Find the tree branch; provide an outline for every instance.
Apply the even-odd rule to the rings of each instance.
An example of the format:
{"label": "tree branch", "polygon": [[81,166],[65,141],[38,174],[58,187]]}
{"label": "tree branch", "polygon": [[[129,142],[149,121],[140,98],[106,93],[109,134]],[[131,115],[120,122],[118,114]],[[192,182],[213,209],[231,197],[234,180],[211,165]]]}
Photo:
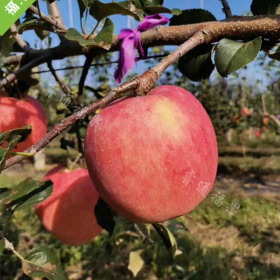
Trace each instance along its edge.
{"label": "tree branch", "polygon": [[226,18],[232,17],[232,14],[231,9],[229,5],[227,0],[220,0],[223,6],[223,11],[225,14]]}
{"label": "tree branch", "polygon": [[61,16],[61,15],[57,2],[55,1],[51,3],[47,1],[47,6],[49,15],[51,15],[51,16],[56,22],[60,24],[60,25],[65,27],[64,22],[63,24],[63,20]]}
{"label": "tree branch", "polygon": [[86,59],[82,72],[81,77],[79,82],[79,86],[77,99],[77,103],[80,104],[81,102],[85,82],[89,69],[94,58],[94,56],[90,55],[89,54],[86,58]]}
{"label": "tree branch", "polygon": [[52,74],[56,81],[59,85],[64,93],[67,95],[72,95],[71,89],[69,87],[66,83],[62,81],[55,71],[52,65],[51,61],[49,61],[48,64],[48,66]]}
{"label": "tree branch", "polygon": [[41,19],[42,19],[47,22],[54,26],[58,31],[58,32],[62,33],[61,32],[65,33],[67,30],[67,29],[63,24],[56,20],[47,16],[41,12],[33,5],[31,5],[29,9],[34,13],[41,17]]}
{"label": "tree branch", "polygon": [[[192,36],[197,32],[203,30],[207,30],[209,39],[206,43],[216,42],[217,41],[224,37],[231,39],[246,39],[255,38],[260,35],[264,38],[274,40],[280,37],[280,15],[274,15],[272,16],[246,17],[233,17],[229,20],[220,22],[210,22],[181,26],[160,27],[141,33],[141,42],[144,48],[155,46],[170,45],[180,45]],[[32,60],[37,59],[36,62],[28,64],[30,66],[23,69],[30,70],[30,69],[49,60],[60,59],[71,56],[84,54],[85,55],[90,54],[94,56],[102,55],[107,52],[113,52],[118,50],[120,42],[117,35],[114,38],[111,47],[108,51],[101,48],[91,47],[82,47],[76,42],[67,40],[58,46],[57,47],[44,50],[30,50],[22,59],[25,64]],[[7,76],[7,80],[2,80],[0,83],[0,87],[8,84],[16,79],[17,74],[22,72],[21,67],[18,72]],[[43,55],[44,59],[40,59]],[[48,20],[54,21],[53,20],[48,18]]]}
{"label": "tree branch", "polygon": [[13,24],[10,28],[10,30],[12,33],[16,41],[20,47],[24,52],[27,52],[29,49],[30,48],[28,44],[24,41],[19,33],[18,34],[17,28],[15,24]]}

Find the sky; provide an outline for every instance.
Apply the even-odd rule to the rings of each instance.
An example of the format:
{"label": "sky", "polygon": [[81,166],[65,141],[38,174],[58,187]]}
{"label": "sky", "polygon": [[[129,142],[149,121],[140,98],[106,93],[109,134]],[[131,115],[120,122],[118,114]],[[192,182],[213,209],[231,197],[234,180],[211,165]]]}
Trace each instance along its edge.
{"label": "sky", "polygon": [[[165,0],[163,5],[170,9],[177,8],[182,9],[203,8],[209,11],[219,20],[223,20],[225,17],[222,11],[222,6],[220,0]],[[73,27],[81,32],[80,25],[80,20],[79,9],[78,5],[77,0],[61,0],[57,1],[61,12],[64,23],[67,27]],[[233,14],[239,15],[244,14],[250,11],[250,7],[252,0],[243,0],[239,1],[235,0],[228,0],[231,7]],[[110,16],[115,25],[115,34],[119,33],[121,29],[131,27],[131,20],[126,16]],[[34,39],[36,37],[33,31],[28,31],[23,34],[23,38],[34,46]],[[87,24],[87,33],[90,33],[95,24],[96,23],[94,19],[90,17]],[[138,62],[136,67],[134,70],[142,73],[142,72],[146,70],[143,62]],[[47,14],[46,2],[40,0],[40,7],[43,13]],[[59,40],[55,34],[52,41],[52,47],[59,44]],[[61,67],[63,62],[61,61],[57,61],[53,63],[55,68]],[[54,83],[53,78],[46,73],[43,78],[48,79]],[[43,46],[38,38],[37,40],[37,46]],[[84,58],[80,57],[79,60],[80,64],[83,64]],[[104,0],[101,2],[112,2],[112,0]],[[173,15],[167,14],[164,15],[170,18]],[[46,65],[42,65],[41,69],[46,69]],[[138,22],[134,20],[134,23],[137,27]],[[70,6],[69,3],[72,3],[72,9],[69,9]],[[253,75],[254,71],[251,71]]]}

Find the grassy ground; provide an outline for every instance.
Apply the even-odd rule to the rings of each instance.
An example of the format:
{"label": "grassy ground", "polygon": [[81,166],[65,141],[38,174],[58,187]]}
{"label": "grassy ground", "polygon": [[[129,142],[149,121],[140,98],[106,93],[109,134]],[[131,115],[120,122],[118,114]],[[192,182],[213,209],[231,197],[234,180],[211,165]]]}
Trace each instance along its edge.
{"label": "grassy ground", "polygon": [[[166,280],[189,279],[200,280],[225,279],[260,280],[280,279],[280,207],[279,203],[280,193],[280,155],[269,156],[266,152],[253,152],[248,156],[244,157],[237,154],[225,153],[220,157],[219,174],[212,192],[197,209],[188,215],[181,217],[166,224],[174,234],[183,253],[171,261],[165,248],[156,234],[152,233],[152,239],[156,243],[147,246],[142,254],[146,264],[135,279],[162,279]],[[27,213],[21,212],[14,216],[11,222],[7,222],[6,216],[2,215],[0,222],[9,238],[22,253],[39,244],[47,244],[60,258],[70,280],[113,279],[134,279],[128,268],[129,251],[143,248],[143,239],[130,233],[135,231],[133,224],[122,218],[118,218],[118,225],[111,239],[105,231],[90,244],[75,248],[63,245],[44,230],[37,218],[32,210]],[[8,252],[1,258],[0,269],[1,280],[26,279],[21,273],[19,262]],[[18,169],[13,169],[0,176],[0,184],[10,185],[25,178],[29,175],[38,179],[42,179],[43,173],[34,172],[31,164]],[[236,212],[230,215],[230,208],[238,205]],[[142,230],[146,231],[145,227],[141,225]],[[215,200],[219,196],[219,201]]]}

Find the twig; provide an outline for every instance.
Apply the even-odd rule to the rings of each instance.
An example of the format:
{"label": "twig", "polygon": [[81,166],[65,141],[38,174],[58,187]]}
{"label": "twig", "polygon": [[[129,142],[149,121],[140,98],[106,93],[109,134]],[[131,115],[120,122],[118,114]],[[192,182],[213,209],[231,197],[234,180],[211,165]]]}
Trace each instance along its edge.
{"label": "twig", "polygon": [[85,82],[89,69],[94,58],[92,55],[88,55],[86,58],[86,59],[82,72],[81,77],[79,82],[79,86],[77,100],[77,104],[80,104],[81,102]]}
{"label": "twig", "polygon": [[[95,112],[96,110],[105,106],[110,102],[114,100],[122,94],[138,86],[138,82],[136,80],[132,80],[132,81],[125,83],[111,91],[103,98],[91,104],[70,116],[65,119],[59,124],[49,132],[38,142],[24,152],[30,153],[34,154],[38,152],[47,145],[62,132],[79,120],[83,119],[88,115]],[[7,160],[6,164],[4,169],[5,169],[15,164],[20,162],[26,158],[25,156],[16,156]]]}
{"label": "twig", "polygon": [[29,45],[22,39],[21,35],[17,32],[17,28],[15,24],[13,24],[10,28],[11,31],[16,41],[23,51],[26,52],[30,49]]}
{"label": "twig", "polygon": [[143,239],[143,240],[147,239],[152,245],[154,242],[148,235],[144,234],[144,233],[139,227],[136,223],[134,223],[134,227],[135,229],[138,233]]}
{"label": "twig", "polygon": [[263,115],[270,118],[271,119],[280,127],[280,120],[274,115],[267,112],[265,101],[265,97],[266,96],[262,95],[262,101],[263,111]]}
{"label": "twig", "polygon": [[227,0],[220,0],[223,6],[223,11],[225,14],[226,18],[232,17],[232,14],[231,9],[229,5]]}
{"label": "twig", "polygon": [[40,16],[41,18],[42,19],[47,22],[54,26],[57,30],[58,28],[58,32],[67,32],[67,28],[62,24],[56,20],[47,16],[41,12],[40,14],[39,11],[35,6],[31,5],[29,9],[34,13]]}
{"label": "twig", "polygon": [[51,61],[50,60],[47,64],[52,74],[56,81],[59,85],[64,93],[67,95],[72,95],[71,89],[69,87],[65,82],[61,80],[59,76],[57,74],[52,65]]}

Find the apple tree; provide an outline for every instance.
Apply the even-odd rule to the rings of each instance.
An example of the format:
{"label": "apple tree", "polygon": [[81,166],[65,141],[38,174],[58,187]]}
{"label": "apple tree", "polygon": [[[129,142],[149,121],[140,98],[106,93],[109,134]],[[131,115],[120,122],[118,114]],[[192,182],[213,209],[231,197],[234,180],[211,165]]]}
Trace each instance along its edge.
{"label": "apple tree", "polygon": [[[225,19],[220,21],[209,11],[202,9],[167,9],[163,0],[137,0],[104,2],[97,0],[78,0],[81,27],[69,28],[64,24],[63,15],[56,0],[36,1],[27,11],[23,18],[16,22],[0,39],[0,64],[1,68],[0,93],[1,127],[0,142],[0,171],[5,170],[33,156],[66,131],[73,136],[71,141],[65,138],[61,138],[61,147],[66,150],[70,147],[77,147],[78,155],[76,159],[67,163],[72,167],[77,164],[84,167],[84,146],[85,130],[92,119],[98,125],[98,115],[105,108],[113,108],[112,104],[118,104],[117,99],[123,100],[132,96],[145,96],[156,85],[163,74],[168,72],[168,67],[175,65],[174,71],[183,75],[189,80],[198,82],[209,78],[215,68],[221,77],[226,77],[252,62],[262,51],[273,60],[280,60],[280,51],[278,45],[280,37],[280,0],[269,1],[253,0],[250,7],[252,13],[246,16],[232,15],[229,0],[218,0],[225,15]],[[26,101],[29,89],[40,82],[33,76],[40,65],[46,63],[62,94],[64,107],[59,108],[54,104],[61,117],[61,121],[53,124],[49,131],[38,136],[38,130],[42,131],[42,124],[28,126],[18,125],[12,129],[3,125],[10,120],[3,114],[10,114],[3,98],[14,98]],[[12,216],[14,212],[21,211],[47,201],[53,191],[56,179],[49,175],[43,183],[27,178],[15,187],[0,189],[0,199],[3,210]],[[34,248],[23,256],[16,251],[13,245],[13,240],[8,240],[4,227],[0,234],[0,255],[5,249],[12,252],[23,262],[23,272],[32,277],[44,277],[50,279],[66,279],[57,257],[46,247]],[[136,276],[144,263],[141,256],[146,245],[158,250],[154,233],[158,234],[167,249],[171,261],[182,253],[170,229],[156,221],[149,225],[133,223],[133,231],[129,233],[143,239],[143,247],[130,252],[128,269]],[[117,213],[100,197],[94,211],[98,225],[112,235],[117,227]],[[74,85],[71,79],[73,72],[68,72],[68,80],[62,78],[52,62],[56,60],[65,60],[80,56],[84,56],[84,64],[79,73],[79,83]],[[114,34],[114,26],[113,15],[129,16],[139,23],[138,28],[122,30],[120,34]],[[132,68],[136,60],[146,60],[153,59],[150,69],[140,75],[122,81],[128,70]],[[32,29],[43,43],[39,48],[24,40],[21,34]],[[262,112],[263,122],[273,122],[276,126],[280,126],[280,117],[272,113],[264,106]],[[113,64],[112,57],[113,52],[119,52],[118,66],[114,76],[108,68],[101,68],[105,71],[101,75],[98,67]],[[86,85],[85,81],[91,67],[95,67],[98,78],[98,85]],[[28,105],[17,106],[15,101],[12,107],[18,115],[17,120],[22,118],[19,112]],[[89,17],[95,21],[95,27],[88,33],[86,25]],[[16,150],[30,136],[34,141],[22,150]],[[106,125],[111,129],[106,130],[101,140],[95,135],[91,137],[100,141],[106,141],[106,133],[114,133],[113,128]],[[48,104],[52,98],[46,89],[47,94],[40,98]],[[47,5],[49,14],[44,14],[39,5]],[[58,37],[60,43],[54,46],[52,42],[53,35]],[[79,67],[71,66],[63,70],[74,71]],[[172,73],[165,77],[172,85]],[[109,88],[115,78],[119,85]],[[192,181],[194,176],[189,172],[187,180]],[[167,46],[178,46],[172,52]],[[96,169],[97,164],[89,167],[91,171]],[[88,92],[94,93],[94,97],[89,97]],[[215,105],[208,103],[209,110]],[[111,180],[104,174],[104,180]],[[139,218],[136,222],[147,221]],[[41,114],[40,121],[46,117]],[[126,216],[126,211],[120,212]],[[137,50],[138,57],[134,58]],[[60,175],[67,177],[67,173]]]}

